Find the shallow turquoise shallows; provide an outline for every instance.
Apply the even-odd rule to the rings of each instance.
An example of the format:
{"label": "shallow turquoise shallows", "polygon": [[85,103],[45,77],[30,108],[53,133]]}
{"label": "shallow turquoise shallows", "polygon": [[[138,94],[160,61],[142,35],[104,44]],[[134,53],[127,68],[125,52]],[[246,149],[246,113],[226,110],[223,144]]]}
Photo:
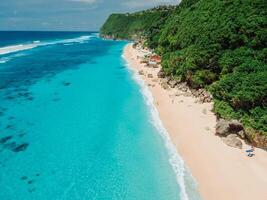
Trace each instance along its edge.
{"label": "shallow turquoise shallows", "polygon": [[[127,67],[121,55],[126,42],[105,41],[97,37],[96,33],[49,33],[19,32],[11,33],[1,32],[1,38],[0,49],[4,47],[8,50],[0,56],[0,200],[7,200],[98,200],[177,200],[182,198],[180,185],[176,175],[169,161],[170,157],[164,141],[153,124],[150,108],[146,103],[139,84],[133,78],[133,74]],[[14,46],[22,43],[24,46]]]}

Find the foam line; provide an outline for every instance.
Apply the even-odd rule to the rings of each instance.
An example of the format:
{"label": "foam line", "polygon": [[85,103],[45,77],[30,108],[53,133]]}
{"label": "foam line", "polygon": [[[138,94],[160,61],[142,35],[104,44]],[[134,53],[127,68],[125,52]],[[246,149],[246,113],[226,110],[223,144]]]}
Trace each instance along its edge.
{"label": "foam line", "polygon": [[40,46],[44,46],[48,45],[61,44],[76,43],[83,43],[93,37],[94,36],[89,35],[91,36],[82,36],[77,38],[69,39],[60,40],[49,42],[40,43],[39,47]]}
{"label": "foam line", "polygon": [[0,55],[8,54],[11,53],[21,51],[30,49],[34,48],[38,46],[37,44],[24,44],[26,45],[21,44],[19,45],[14,45],[0,48]]}
{"label": "foam line", "polygon": [[2,55],[16,52],[21,51],[28,50],[39,46],[43,46],[59,44],[77,43],[83,43],[93,37],[92,35],[85,35],[87,36],[82,36],[75,38],[69,39],[59,40],[48,42],[33,41],[32,44],[24,44],[14,45],[3,47],[0,48],[0,55]]}
{"label": "foam line", "polygon": [[0,64],[3,64],[9,61],[11,59],[7,58],[1,58],[0,60]]}
{"label": "foam line", "polygon": [[[141,92],[149,109],[151,115],[152,123],[158,131],[162,138],[163,138],[165,146],[168,152],[169,158],[169,162],[171,165],[176,175],[176,178],[181,190],[180,195],[181,200],[189,200],[188,192],[187,191],[186,184],[192,184],[195,189],[196,185],[196,184],[193,178],[189,172],[190,171],[187,171],[185,166],[184,161],[180,155],[179,155],[175,146],[172,142],[170,138],[169,134],[165,128],[164,127],[160,119],[159,113],[154,104],[154,99],[152,94],[141,77],[139,76],[137,72],[130,68],[129,63],[128,63],[124,56],[122,56],[128,69],[132,72],[133,76],[132,77],[140,87]],[[189,176],[190,180],[190,183],[187,183],[186,178],[185,176]],[[195,192],[197,191],[192,191]]]}

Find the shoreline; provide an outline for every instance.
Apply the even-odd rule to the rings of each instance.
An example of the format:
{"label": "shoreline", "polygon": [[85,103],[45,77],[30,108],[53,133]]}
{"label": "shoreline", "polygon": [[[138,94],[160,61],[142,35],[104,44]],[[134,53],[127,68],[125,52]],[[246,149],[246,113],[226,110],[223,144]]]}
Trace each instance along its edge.
{"label": "shoreline", "polygon": [[[237,199],[248,200],[254,199],[261,200],[267,199],[267,192],[265,187],[267,184],[267,152],[263,150],[256,148],[256,155],[252,158],[247,157],[245,151],[249,147],[243,143],[243,149],[232,148],[223,143],[219,137],[215,135],[216,116],[212,111],[212,103],[197,103],[196,98],[191,96],[186,95],[181,91],[176,88],[167,89],[163,89],[160,83],[160,78],[157,77],[158,68],[145,67],[140,62],[144,53],[133,48],[131,43],[125,47],[123,55],[130,67],[144,82],[149,89],[153,96],[155,107],[158,111],[160,119],[167,132],[171,141],[189,169],[192,175],[198,184],[198,189],[202,198],[206,200],[239,200]],[[143,75],[138,74],[139,70],[143,70]]]}
{"label": "shoreline", "polygon": [[[144,80],[132,69],[128,63],[126,57],[122,56],[124,59],[128,68],[133,74],[133,78],[136,83],[140,86],[142,95],[143,95],[146,104],[149,108],[149,111],[152,119],[152,123],[157,130],[160,136],[162,137],[164,145],[167,150],[169,158],[169,163],[172,167],[172,171],[173,170],[176,176],[176,180],[179,186],[181,191],[180,196],[181,200],[187,200],[191,199],[187,196],[194,197],[192,199],[197,200],[201,200],[199,193],[197,189],[197,183],[190,172],[185,165],[184,161],[178,152],[162,122],[158,110],[154,104],[154,98],[151,92],[147,86]],[[185,187],[186,184],[190,185],[190,189]]]}

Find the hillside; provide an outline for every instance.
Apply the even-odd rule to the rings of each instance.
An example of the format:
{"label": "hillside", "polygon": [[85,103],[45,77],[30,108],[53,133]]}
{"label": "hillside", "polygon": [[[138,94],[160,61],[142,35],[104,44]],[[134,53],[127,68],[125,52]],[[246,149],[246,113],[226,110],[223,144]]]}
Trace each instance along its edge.
{"label": "hillside", "polygon": [[130,14],[131,13],[123,14],[113,14],[109,16],[109,17],[101,29],[101,35],[105,37],[105,36],[114,38],[115,39],[134,39],[139,38],[143,36],[148,35],[148,31],[150,30],[152,24],[164,24],[164,23],[167,18],[171,14],[175,7],[173,6],[159,6],[159,7],[151,9]]}
{"label": "hillside", "polygon": [[148,47],[153,49],[162,56],[162,66],[165,73],[175,79],[187,83],[190,87],[195,89],[204,88],[213,95],[215,104],[214,110],[218,116],[227,119],[238,119],[244,124],[247,138],[256,145],[267,149],[267,50],[266,46],[267,42],[267,25],[266,0],[229,0],[225,1],[217,0],[183,0],[179,6],[173,7],[169,10],[159,9],[151,10],[130,14],[121,14],[111,15],[101,30],[101,34],[115,38],[132,39],[141,36],[145,38]]}

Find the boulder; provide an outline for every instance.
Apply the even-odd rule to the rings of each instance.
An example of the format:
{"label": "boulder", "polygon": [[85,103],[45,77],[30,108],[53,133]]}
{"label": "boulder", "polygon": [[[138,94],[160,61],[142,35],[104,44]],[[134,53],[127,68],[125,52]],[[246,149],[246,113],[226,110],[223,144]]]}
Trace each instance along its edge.
{"label": "boulder", "polygon": [[205,103],[206,102],[205,98],[206,99],[204,96],[200,96],[199,99],[200,104],[201,103]]}
{"label": "boulder", "polygon": [[207,103],[212,101],[212,97],[207,91],[203,89],[193,90],[191,89],[193,96],[194,96],[198,98],[200,103]]}
{"label": "boulder", "polygon": [[138,43],[136,42],[131,46],[134,48],[136,48],[138,45]]}
{"label": "boulder", "polygon": [[146,60],[142,60],[141,59],[140,64],[147,64],[149,62]]}
{"label": "boulder", "polygon": [[161,78],[161,83],[165,83],[168,84],[168,82],[167,78],[163,78],[162,80]]}
{"label": "boulder", "polygon": [[253,145],[254,146],[264,149],[266,152],[267,150],[267,137],[264,135],[257,133],[256,134],[253,132],[248,132],[246,135],[246,136]]}
{"label": "boulder", "polygon": [[229,122],[223,119],[221,119],[217,122],[216,127],[216,134],[222,136],[226,136],[230,134],[229,131],[230,125],[229,127]]}
{"label": "boulder", "polygon": [[185,92],[186,92],[190,89],[189,88],[186,83],[181,83],[177,85],[177,88],[182,91]]}
{"label": "boulder", "polygon": [[184,91],[183,96],[187,97],[191,97],[193,95],[189,92],[185,92]]}
{"label": "boulder", "polygon": [[173,88],[179,83],[175,80],[170,80],[168,83],[171,88]]}
{"label": "boulder", "polygon": [[173,79],[171,77],[167,77],[165,78],[167,82],[168,83]]}
{"label": "boulder", "polygon": [[243,125],[239,121],[235,120],[228,121],[223,119],[221,119],[217,122],[216,127],[216,134],[222,136],[226,136],[230,134],[236,134],[240,136],[241,138],[245,138],[245,135]]}
{"label": "boulder", "polygon": [[189,90],[185,87],[180,89],[182,90],[180,91],[186,92]]}
{"label": "boulder", "polygon": [[148,77],[149,78],[153,78],[153,75],[152,74],[148,74],[147,78]]}
{"label": "boulder", "polygon": [[[192,94],[196,97],[198,97],[202,96],[203,89],[198,89],[200,90],[193,90]],[[191,91],[192,91],[192,90],[191,89]]]}
{"label": "boulder", "polygon": [[230,134],[226,137],[222,138],[222,141],[227,145],[231,147],[242,149],[242,143],[240,139],[239,140],[236,134]]}
{"label": "boulder", "polygon": [[161,86],[165,89],[169,89],[169,85],[167,83],[163,82],[162,81]]}
{"label": "boulder", "polygon": [[212,97],[206,90],[202,89],[197,89],[199,90],[193,89],[191,89],[191,91],[193,95],[194,96],[198,98],[198,102],[201,103],[207,103],[212,101]]}
{"label": "boulder", "polygon": [[144,75],[144,71],[142,70],[141,69],[138,73],[140,74],[138,75]]}
{"label": "boulder", "polygon": [[157,74],[158,78],[164,78],[165,76],[165,74],[163,70],[161,69]]}
{"label": "boulder", "polygon": [[246,139],[246,138],[244,130],[240,130],[242,131],[238,131],[237,134],[241,139]]}
{"label": "boulder", "polygon": [[237,120],[232,120],[229,122],[230,130],[233,131],[238,132],[242,130],[243,130],[243,126],[242,123],[241,123]]}
{"label": "boulder", "polygon": [[205,103],[209,103],[212,102],[213,98],[211,96],[206,98],[205,99]]}

